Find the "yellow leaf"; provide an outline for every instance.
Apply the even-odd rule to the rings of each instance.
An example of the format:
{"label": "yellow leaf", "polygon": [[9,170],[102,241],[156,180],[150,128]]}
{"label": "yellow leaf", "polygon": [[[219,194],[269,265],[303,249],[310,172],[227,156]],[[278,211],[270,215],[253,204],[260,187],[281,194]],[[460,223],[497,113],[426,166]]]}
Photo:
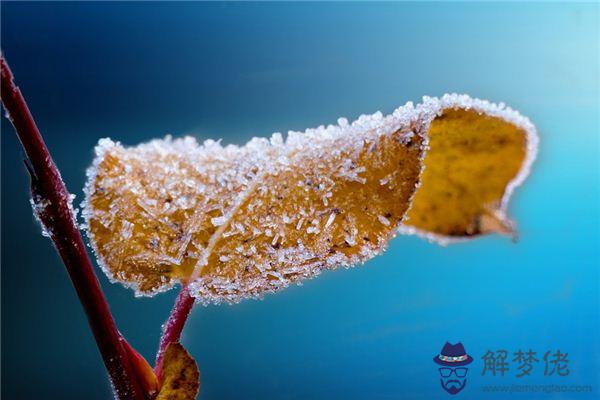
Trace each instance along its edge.
{"label": "yellow leaf", "polygon": [[170,343],[166,349],[163,361],[163,368],[161,388],[155,400],[189,400],[196,399],[199,390],[200,382],[200,377],[197,365],[194,360],[180,343]]}
{"label": "yellow leaf", "polygon": [[277,134],[270,139],[254,139],[243,147],[225,146],[209,140],[199,147],[192,138],[156,140],[130,149],[105,139],[100,142],[87,189],[87,206],[85,210],[91,241],[109,276],[134,287],[141,294],[152,294],[179,281],[191,280],[190,292],[206,301],[235,301],[285,287],[291,283],[313,276],[325,268],[354,265],[377,254],[396,231],[402,221],[418,182],[423,152],[422,137],[414,133],[406,115],[415,111],[409,106],[406,111],[384,119],[381,115],[363,117],[351,126],[341,121],[343,127],[331,127],[290,134],[286,142]]}
{"label": "yellow leaf", "polygon": [[[380,253],[398,230],[440,239],[473,235],[489,230],[500,231],[508,226],[503,218],[509,193],[524,177],[532,159],[531,124],[515,112],[464,96],[451,95],[438,99],[427,99],[415,108],[410,102],[385,118],[378,112],[349,124],[341,118],[336,126],[321,127],[301,133],[290,132],[285,142],[278,133],[270,139],[253,139],[244,146],[223,146],[211,140],[199,146],[193,138],[155,140],[129,149],[103,138],[96,149],[96,158],[89,172],[84,213],[91,242],[105,271],[112,278],[134,288],[137,294],[150,295],[181,282],[189,282],[190,293],[203,302],[235,302],[247,297],[257,297],[316,275],[324,269],[356,265]],[[432,140],[422,187],[418,188],[428,133]],[[416,195],[408,226],[402,224],[416,191]],[[466,183],[443,171],[449,164]],[[456,201],[448,202],[448,196],[456,196]]]}
{"label": "yellow leaf", "polygon": [[536,155],[538,138],[534,127],[528,120],[512,110],[483,101],[475,100],[462,96],[446,96],[441,99],[427,99],[421,107],[426,125],[429,147],[424,160],[425,167],[421,180],[421,185],[417,191],[407,218],[405,231],[418,233],[431,239],[444,243],[454,240],[468,238],[488,233],[515,234],[513,224],[505,214],[513,189],[524,180]]}

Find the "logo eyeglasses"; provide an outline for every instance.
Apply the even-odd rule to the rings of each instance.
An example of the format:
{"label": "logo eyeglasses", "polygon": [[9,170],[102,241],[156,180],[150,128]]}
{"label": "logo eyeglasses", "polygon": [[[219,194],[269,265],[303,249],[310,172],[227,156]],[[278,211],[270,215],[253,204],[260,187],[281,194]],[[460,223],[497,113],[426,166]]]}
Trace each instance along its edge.
{"label": "logo eyeglasses", "polygon": [[439,368],[440,375],[445,378],[451,377],[450,376],[454,373],[457,377],[461,378],[463,378],[467,375],[468,369],[469,368],[456,367],[454,368]]}

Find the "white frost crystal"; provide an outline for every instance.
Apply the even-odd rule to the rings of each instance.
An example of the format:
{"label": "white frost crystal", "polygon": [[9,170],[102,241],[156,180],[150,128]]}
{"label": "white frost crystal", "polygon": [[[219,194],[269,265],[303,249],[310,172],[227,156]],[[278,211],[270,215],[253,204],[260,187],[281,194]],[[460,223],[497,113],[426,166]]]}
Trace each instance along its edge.
{"label": "white frost crystal", "polygon": [[35,196],[30,199],[30,204],[32,208],[35,217],[41,227],[41,232],[42,236],[47,237],[51,236],[49,229],[47,228],[42,220],[41,216],[45,211],[49,204],[48,201],[39,196]]}

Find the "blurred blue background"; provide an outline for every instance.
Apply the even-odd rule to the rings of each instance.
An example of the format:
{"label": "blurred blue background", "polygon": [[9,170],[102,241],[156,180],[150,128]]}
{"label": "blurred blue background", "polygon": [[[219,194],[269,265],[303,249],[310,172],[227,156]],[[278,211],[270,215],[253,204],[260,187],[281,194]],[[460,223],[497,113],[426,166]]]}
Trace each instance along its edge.
{"label": "blurred blue background", "polygon": [[[509,212],[519,222],[520,239],[516,245],[504,237],[491,237],[443,248],[412,237],[397,237],[385,254],[356,269],[335,271],[262,300],[232,305],[196,307],[182,340],[201,366],[201,399],[398,399],[445,398],[433,359],[446,340],[462,342],[473,358],[466,389],[457,396],[467,399],[506,398],[507,394],[483,394],[482,386],[521,384],[593,385],[592,393],[528,393],[519,398],[597,399],[600,385],[599,296],[599,43],[598,4],[551,4],[183,3],[1,3],[1,45],[69,188],[81,200],[85,174],[97,139],[108,136],[131,145],[170,133],[242,144],[252,137],[307,128],[380,110],[386,113],[412,99],[454,91],[509,104],[531,118],[540,130],[541,148],[532,175],[513,199]],[[98,351],[63,266],[31,215],[23,153],[7,120],[2,118],[2,397],[6,399],[108,399],[111,392]],[[135,299],[131,291],[112,284],[98,271],[121,330],[148,359],[153,360],[161,328],[176,296],[175,291],[152,298]],[[530,349],[537,351],[541,363],[534,366],[533,377],[516,379],[516,362],[505,377],[481,376],[483,355],[487,349]],[[558,349],[568,353],[570,373],[568,377],[543,377],[543,352]]]}

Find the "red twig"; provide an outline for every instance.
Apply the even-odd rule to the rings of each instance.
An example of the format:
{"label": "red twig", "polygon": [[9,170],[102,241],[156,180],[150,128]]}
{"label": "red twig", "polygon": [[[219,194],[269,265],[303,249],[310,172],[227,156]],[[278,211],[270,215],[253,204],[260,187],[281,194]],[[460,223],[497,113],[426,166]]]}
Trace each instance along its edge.
{"label": "red twig", "polygon": [[71,209],[69,194],[57,168],[54,163],[24,99],[3,56],[0,54],[1,72],[1,99],[30,162],[29,168],[32,180],[32,194],[37,204],[37,214],[52,240],[68,272],[86,314],[114,388],[119,399],[145,399],[125,349],[120,342],[121,338],[86,251],[83,240],[76,226]]}
{"label": "red twig", "polygon": [[154,370],[160,382],[162,372],[162,365],[164,354],[169,344],[173,342],[179,342],[181,334],[190,312],[194,304],[194,299],[190,294],[186,285],[184,285],[181,290],[174,305],[169,317],[163,326],[163,333],[157,354],[155,366]]}

